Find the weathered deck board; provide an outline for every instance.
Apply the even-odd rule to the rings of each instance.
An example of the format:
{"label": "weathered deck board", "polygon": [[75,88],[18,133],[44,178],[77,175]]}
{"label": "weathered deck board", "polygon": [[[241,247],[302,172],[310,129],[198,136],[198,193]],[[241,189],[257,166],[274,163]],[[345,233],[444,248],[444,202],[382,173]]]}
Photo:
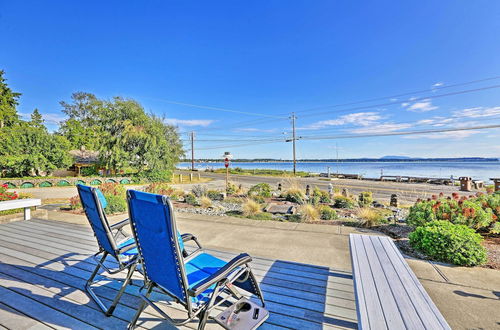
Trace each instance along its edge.
{"label": "weathered deck board", "polygon": [[389,237],[350,234],[350,243],[357,311],[360,329],[450,329],[447,323]]}
{"label": "weathered deck board", "polygon": [[[123,329],[132,316],[140,300],[137,295],[141,280],[129,286],[113,316],[107,319],[84,291],[84,285],[96,263],[90,258],[97,248],[92,232],[88,227],[59,222],[35,219],[31,221],[16,222],[0,225],[0,327],[12,328],[13,323],[18,325],[14,328],[90,328]],[[333,328],[356,328],[356,316],[352,283],[352,278],[349,273],[329,269],[325,267],[255,257],[252,264],[263,291],[271,316],[261,328],[305,328],[310,329]],[[147,328],[172,328],[168,322],[160,320],[154,310],[148,308],[139,326]],[[97,289],[97,293],[107,304],[121,284],[113,281],[103,281]],[[171,303],[165,310],[174,317],[183,317],[183,309]],[[233,254],[220,251],[209,251],[225,260],[232,258]],[[190,322],[185,328],[196,328],[196,322]],[[215,324],[208,324],[207,329],[218,328]],[[116,274],[115,278],[123,278],[125,274]],[[141,279],[139,274],[134,278]]]}

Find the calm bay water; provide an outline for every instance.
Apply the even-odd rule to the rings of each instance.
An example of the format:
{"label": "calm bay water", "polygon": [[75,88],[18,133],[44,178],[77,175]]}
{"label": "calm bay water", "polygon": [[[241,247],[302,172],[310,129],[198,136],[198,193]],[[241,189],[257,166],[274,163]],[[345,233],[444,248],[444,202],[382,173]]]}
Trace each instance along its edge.
{"label": "calm bay water", "polygon": [[[488,182],[490,178],[496,178],[500,177],[500,162],[482,162],[466,161],[468,162],[450,161],[392,162],[375,162],[299,162],[297,164],[297,170],[315,173],[326,173],[329,166],[331,173],[360,174],[368,178],[379,178],[382,172],[385,175],[414,176],[444,178],[465,176],[469,176],[474,179],[481,180]],[[264,163],[248,162],[231,163],[231,167],[238,167],[246,169],[260,169],[293,170],[293,162],[268,162]],[[199,169],[215,168],[224,168],[223,162],[217,163],[195,163],[195,167]],[[191,163],[179,163],[178,168],[191,168]]]}

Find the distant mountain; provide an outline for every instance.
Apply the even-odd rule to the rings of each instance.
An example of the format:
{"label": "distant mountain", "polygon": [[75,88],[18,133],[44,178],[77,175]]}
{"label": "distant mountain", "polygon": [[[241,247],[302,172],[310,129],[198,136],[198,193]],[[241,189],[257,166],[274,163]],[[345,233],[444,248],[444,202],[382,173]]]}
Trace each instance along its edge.
{"label": "distant mountain", "polygon": [[411,157],[405,156],[401,156],[387,155],[389,156],[384,156],[379,159],[384,160],[399,160],[414,159]]}

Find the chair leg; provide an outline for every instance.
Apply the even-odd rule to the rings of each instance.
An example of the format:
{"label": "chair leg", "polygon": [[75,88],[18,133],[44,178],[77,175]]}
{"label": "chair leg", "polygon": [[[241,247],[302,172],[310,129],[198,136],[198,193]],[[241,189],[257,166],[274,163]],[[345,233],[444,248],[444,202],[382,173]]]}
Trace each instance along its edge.
{"label": "chair leg", "polygon": [[224,285],[220,281],[219,284],[218,282],[213,290],[213,291],[209,301],[205,307],[204,308],[203,313],[202,311],[200,315],[200,319],[197,330],[203,330],[205,327],[209,317],[210,312],[212,308],[215,303],[217,296],[218,296],[220,287]]}
{"label": "chair leg", "polygon": [[115,309],[117,305],[127,286],[131,280],[131,278],[136,267],[136,264],[133,264],[133,265],[129,267],[127,275],[118,293],[115,297],[111,305],[107,311],[105,312],[106,316],[111,316]]}
{"label": "chair leg", "polygon": [[[142,299],[141,303],[136,313],[133,318],[130,322],[128,326],[128,329],[134,329],[139,319],[139,318],[146,306],[146,301]],[[149,298],[149,294],[150,295],[153,288],[153,283],[150,283],[147,290],[146,295],[145,293],[146,298]]]}
{"label": "chair leg", "polygon": [[98,273],[98,272],[101,267],[101,263],[104,262],[104,261],[108,254],[107,252],[104,252],[102,257],[99,261],[96,267],[89,278],[86,283],[85,288],[87,292],[91,297],[94,300],[104,313],[105,313],[107,312],[107,308],[101,300],[93,291],[91,287],[93,283],[94,279]]}

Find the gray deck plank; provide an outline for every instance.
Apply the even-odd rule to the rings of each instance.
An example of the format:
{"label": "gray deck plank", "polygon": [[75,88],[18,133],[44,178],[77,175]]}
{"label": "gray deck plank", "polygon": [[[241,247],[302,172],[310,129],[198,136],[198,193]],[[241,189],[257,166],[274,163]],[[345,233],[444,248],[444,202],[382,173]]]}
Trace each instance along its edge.
{"label": "gray deck plank", "polygon": [[[338,306],[326,303],[326,295],[333,290],[329,276],[325,276],[325,267],[311,267],[297,263],[279,262],[279,266],[275,267],[273,260],[263,260],[255,258],[258,262],[258,278],[264,281],[269,290],[264,294],[269,296],[269,307],[272,316],[264,328],[280,325],[295,328],[355,328],[356,322],[349,314],[354,314],[353,309],[348,307],[349,303],[353,304],[351,295],[344,307],[340,302],[344,294],[330,296],[330,300],[336,298],[339,302]],[[44,267],[63,273],[66,281],[70,278],[74,278],[73,285],[88,276],[93,264],[88,261],[88,254],[83,256],[78,254],[74,255],[78,260],[69,261],[60,259],[61,255],[85,251],[91,253],[95,252],[95,246],[91,232],[83,233],[78,226],[73,232],[71,244],[65,244],[64,230],[73,228],[68,225],[64,226],[63,230],[58,230],[52,223],[37,231],[36,227],[37,223],[32,223],[29,227],[24,223],[19,226],[11,225],[5,228],[5,233],[9,242],[0,240],[0,246],[10,245],[0,252],[8,253],[3,258],[0,253],[0,262],[6,258],[12,260],[22,260],[27,264],[44,266],[35,270],[43,273]],[[295,281],[314,282],[304,286],[304,289],[315,288],[310,291],[305,291],[289,288],[289,294],[292,299],[286,300],[278,293]],[[349,297],[348,287],[349,273],[345,278],[340,278],[341,282],[348,283],[332,283],[336,285],[346,286],[346,293]],[[273,286],[275,279],[270,274],[276,277],[278,286]],[[224,259],[228,258],[231,254],[223,254]],[[298,292],[302,292],[303,296],[295,296]],[[34,254],[37,250],[40,256]],[[291,274],[286,274],[288,268]],[[34,282],[41,281],[39,277]],[[8,271],[3,267],[4,273]],[[274,292],[269,289],[274,287]],[[84,239],[90,236],[92,239]],[[146,324],[151,325],[150,320]]]}
{"label": "gray deck plank", "polygon": [[374,247],[377,251],[378,259],[381,264],[386,265],[383,270],[387,277],[387,278],[391,279],[391,289],[393,293],[392,298],[386,298],[392,300],[396,305],[396,307],[399,311],[405,323],[406,328],[414,329],[425,328],[421,321],[415,308],[412,302],[411,296],[407,292],[405,287],[400,279],[401,269],[393,264],[386,252],[381,239],[373,239],[372,242]]}
{"label": "gray deck plank", "polygon": [[22,329],[39,330],[54,329],[42,323],[23,314],[7,305],[0,302],[0,325],[5,329]]}
{"label": "gray deck plank", "polygon": [[[360,236],[353,236],[352,242],[354,247],[353,251],[356,255],[358,262],[358,271],[355,275],[355,282],[361,281],[362,285],[362,290],[357,292],[358,298],[363,295],[365,304],[364,308],[366,311],[369,327],[373,329],[387,329],[387,326],[382,308],[382,303],[378,294],[376,286],[367,256],[364,250],[364,245]],[[367,297],[372,298],[368,301]]]}
{"label": "gray deck plank", "polygon": [[451,329],[440,312],[430,298],[425,290],[416,277],[411,269],[397,249],[392,241],[388,240],[381,240],[382,245],[384,245],[386,251],[391,261],[395,262],[395,259],[399,261],[401,272],[399,276],[408,294],[411,295],[413,304],[422,321],[427,327],[435,329]]}
{"label": "gray deck plank", "polygon": [[350,241],[353,264],[354,283],[357,301],[359,327],[365,329],[380,329],[384,327],[383,321],[389,329],[451,329],[418,280],[391,239],[387,237],[350,234]]}
{"label": "gray deck plank", "polygon": [[381,252],[376,250],[371,239],[367,236],[361,236],[364,246],[364,252],[366,253],[375,282],[379,299],[382,303],[381,305],[383,310],[385,321],[387,324],[388,328],[395,329],[405,329],[405,324],[402,317],[401,312],[405,313],[405,311],[400,311],[399,309],[398,302],[395,301],[391,286],[395,279],[391,277],[383,270],[388,267],[387,263],[383,268],[381,262],[377,254]]}
{"label": "gray deck plank", "polygon": [[14,307],[22,313],[32,318],[40,321],[57,329],[92,329],[93,327],[70,316],[53,309],[52,308],[26,296],[15,292],[0,285],[0,301],[5,304]]}

